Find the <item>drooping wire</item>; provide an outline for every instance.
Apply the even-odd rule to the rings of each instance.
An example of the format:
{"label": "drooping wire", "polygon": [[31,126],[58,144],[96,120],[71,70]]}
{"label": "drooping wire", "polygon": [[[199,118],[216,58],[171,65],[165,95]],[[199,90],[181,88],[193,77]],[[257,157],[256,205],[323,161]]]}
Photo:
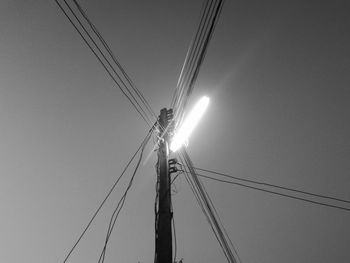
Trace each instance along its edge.
{"label": "drooping wire", "polygon": [[[191,179],[190,173],[187,169],[187,166],[184,166],[184,170],[183,170],[185,177],[186,180],[189,185],[191,190],[194,195],[197,202],[197,203],[205,216],[216,238],[219,243],[223,250],[223,248],[215,231],[214,226],[213,226],[209,217],[205,210],[204,205],[194,184],[192,180]],[[182,157],[179,153],[177,157],[185,163],[184,159],[182,159]]]}
{"label": "drooping wire", "polygon": [[136,156],[146,142],[153,131],[153,126],[149,131],[147,135],[142,142],[127,164],[120,175],[114,183],[103,200],[100,204],[99,206],[80,235],[77,240],[69,251],[64,260],[63,259],[63,263],[65,263],[71,255],[87,231],[98,214],[117,185]]}
{"label": "drooping wire", "polygon": [[183,150],[183,154],[185,155],[187,162],[190,166],[190,168],[191,174],[198,188],[201,192],[203,192],[204,199],[206,202],[206,204],[209,200],[209,206],[208,204],[209,211],[209,215],[214,218],[213,219],[214,225],[218,232],[230,260],[228,261],[233,262],[241,262],[241,257],[240,259],[239,254],[236,247],[233,243],[225,228],[217,211],[209,195],[206,190],[206,189],[201,181],[193,172],[193,164],[186,150]]}
{"label": "drooping wire", "polygon": [[[162,197],[159,196],[159,186],[160,182],[159,177],[160,173],[159,170],[159,166],[158,161],[155,166],[156,170],[157,178],[155,186],[156,193],[154,205],[155,223],[154,227],[155,229],[155,242],[158,232],[158,225],[159,215],[158,208],[159,198],[163,198],[164,198],[168,191],[170,191],[171,187],[179,176],[179,175],[183,173],[181,170],[170,182],[170,187],[165,193]],[[173,213],[173,205],[171,201],[172,224],[173,231],[174,237],[174,262],[176,261],[177,253],[177,242],[175,225],[175,221]],[[154,254],[155,255],[154,260],[155,263],[156,261],[156,250]],[[156,247],[156,242],[155,244],[155,249]]]}
{"label": "drooping wire", "polygon": [[[185,177],[190,185],[191,189],[194,194],[199,205],[207,219],[212,230],[225,256],[229,262],[241,262],[236,249],[233,245],[228,235],[210,198],[203,185],[195,174],[192,163],[184,149],[180,150],[179,158],[183,160],[186,164],[185,171]],[[191,176],[187,175],[190,174]],[[233,254],[232,249],[234,252]]]}
{"label": "drooping wire", "polygon": [[135,167],[134,171],[127,187],[123,195],[119,201],[110,218],[109,224],[104,244],[103,248],[98,261],[99,263],[103,263],[105,258],[108,243],[111,235],[115,226],[116,222],[123,207],[124,206],[127,195],[133,183],[135,176],[137,172],[143,156],[144,149],[151,136],[151,133],[148,133],[148,135],[145,139],[143,144],[142,145],[139,157],[139,159]]}
{"label": "drooping wire", "polygon": [[159,215],[158,211],[159,195],[159,189],[160,185],[159,174],[160,174],[159,169],[158,160],[155,166],[156,170],[156,174],[157,176],[156,180],[155,189],[156,193],[154,206],[155,222],[154,229],[155,237],[154,241],[155,239],[154,249],[155,247],[154,256],[154,263],[156,263],[157,253],[157,243],[158,227]]}
{"label": "drooping wire", "polygon": [[[67,6],[69,10],[73,15],[75,19],[88,37],[97,50],[96,52],[88,40],[83,34],[65,9],[59,2],[58,0],[55,0],[56,3],[67,18],[84,41],[85,43],[95,56],[101,64],[116,85],[122,92],[124,95],[134,107],[147,124],[151,127],[153,122],[152,122],[147,114],[125,83],[112,65],[96,42],[87,30],[86,28],[80,20],[66,0],[64,0],[65,5]],[[119,80],[119,83],[113,74],[114,73]],[[124,89],[121,87],[124,86]],[[99,57],[98,52],[100,55]],[[105,61],[107,64],[106,66]]]}
{"label": "drooping wire", "polygon": [[[183,172],[185,176],[185,178],[190,187],[192,192],[194,195],[196,199],[197,203],[201,209],[204,215],[207,216],[204,210],[203,204],[202,203],[191,180],[190,179],[189,171],[187,170],[187,166],[182,167],[184,168]],[[185,162],[180,154],[178,154],[178,158],[183,162],[185,163]],[[208,221],[209,223],[211,222],[209,221]]]}
{"label": "drooping wire", "polygon": [[[216,230],[211,218],[210,217],[205,207],[205,203],[201,198],[199,191],[196,186],[192,179],[193,179],[191,176],[189,171],[185,171],[185,178],[189,185],[191,190],[193,193],[198,204],[206,218],[207,221],[212,230],[217,241],[221,248],[224,253],[224,255],[229,262],[230,262],[229,258],[221,241],[220,240],[219,234]],[[182,158],[180,157],[179,157],[180,159]]]}
{"label": "drooping wire", "polygon": [[[226,230],[217,211],[215,206],[212,201],[204,185],[202,185],[204,193],[208,200],[210,204],[210,205],[213,209],[214,214],[219,222],[220,226],[221,224],[221,229],[226,237],[226,238],[229,242],[236,255],[240,262],[241,262],[241,260],[238,254],[238,252]],[[193,165],[191,162],[190,158],[189,161],[190,162],[192,166]]]}
{"label": "drooping wire", "polygon": [[[220,239],[210,218],[205,208],[205,204],[204,203],[201,199],[200,195],[197,188],[196,188],[195,184],[191,179],[190,173],[187,169],[187,166],[184,166],[184,168],[183,172],[186,180],[189,185],[192,192],[193,193],[198,205],[203,213],[213,232],[215,237],[218,242],[220,246],[223,251],[225,250],[223,246],[220,241]],[[185,162],[180,154],[178,154],[178,158],[184,162]],[[228,261],[229,261],[229,259],[225,252],[224,253],[224,254]]]}
{"label": "drooping wire", "polygon": [[177,242],[176,231],[175,222],[173,210],[173,206],[171,202],[172,221],[173,234],[174,240],[174,256],[173,261],[174,263],[176,262],[177,254]]}
{"label": "drooping wire", "polygon": [[[176,263],[177,253],[177,240],[176,233],[175,220],[173,210],[173,204],[171,201],[172,222],[173,231],[174,241],[174,257],[173,262]],[[173,178],[170,183],[170,187],[174,184],[176,180],[183,172],[184,171],[179,171]]]}

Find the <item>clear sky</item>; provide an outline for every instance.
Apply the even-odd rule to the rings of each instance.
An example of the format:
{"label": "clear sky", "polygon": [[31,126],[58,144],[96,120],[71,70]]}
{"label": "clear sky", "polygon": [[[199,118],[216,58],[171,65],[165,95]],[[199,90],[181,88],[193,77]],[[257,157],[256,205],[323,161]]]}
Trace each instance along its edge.
{"label": "clear sky", "polygon": [[[31,262],[62,262],[89,219],[146,134],[147,126],[103,70],[53,0],[2,0],[0,4],[0,219],[0,262],[8,263]],[[211,97],[211,104],[203,120],[190,141],[188,151],[195,165],[241,177],[289,186],[313,192],[350,199],[350,102],[350,36],[349,1],[291,1],[227,0],[225,4],[192,95],[190,104],[204,94]],[[244,263],[350,262],[350,213],[275,196],[218,182],[203,181]],[[201,1],[81,0],[81,4],[107,41],[123,66],[157,113],[161,108],[169,106],[189,43],[195,31],[202,5]],[[140,168],[108,247],[106,262],[152,262],[154,254],[154,232],[155,162],[154,153],[147,163]],[[184,263],[227,262],[183,177],[176,182],[177,193],[173,197],[179,259],[184,258]],[[110,216],[125,187],[126,179],[115,192],[68,262],[96,262],[102,247]]]}

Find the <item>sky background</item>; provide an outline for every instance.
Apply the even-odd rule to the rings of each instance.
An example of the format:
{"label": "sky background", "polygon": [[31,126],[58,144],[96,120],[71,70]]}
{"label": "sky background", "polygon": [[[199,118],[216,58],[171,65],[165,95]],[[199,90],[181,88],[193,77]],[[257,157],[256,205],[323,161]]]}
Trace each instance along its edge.
{"label": "sky background", "polygon": [[[93,213],[148,131],[147,126],[107,75],[54,2],[41,0],[2,0],[0,4],[0,220],[0,262],[8,263],[29,262],[62,262]],[[202,122],[191,138],[188,149],[195,166],[223,172],[233,175],[292,187],[312,192],[350,199],[350,123],[350,36],[349,1],[241,1],[227,0],[225,4],[199,75],[189,106],[202,95],[211,96],[211,104]],[[203,181],[244,263],[297,262],[350,262],[350,213],[275,196],[217,182]],[[169,106],[190,40],[195,32],[203,1],[80,0],[81,4],[107,41],[129,75],[148,100],[157,114],[161,108]],[[155,157],[154,153],[145,165],[141,166],[111,238],[107,252],[106,262],[152,262],[154,255],[154,237]],[[177,193],[173,197],[179,259],[184,258],[185,263],[226,261],[184,178],[180,177],[176,183]],[[68,262],[96,262],[102,247],[110,216],[130,177],[128,173],[73,254]]]}

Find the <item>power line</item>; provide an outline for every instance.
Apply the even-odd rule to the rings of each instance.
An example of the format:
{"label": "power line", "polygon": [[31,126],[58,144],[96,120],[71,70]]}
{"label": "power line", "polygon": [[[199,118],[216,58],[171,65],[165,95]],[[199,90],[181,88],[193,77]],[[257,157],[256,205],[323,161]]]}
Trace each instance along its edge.
{"label": "power line", "polygon": [[238,253],[226,231],[212,202],[204,186],[197,176],[193,166],[192,162],[185,149],[181,148],[180,152],[188,168],[191,175],[192,176],[188,178],[193,181],[192,186],[193,184],[195,190],[198,194],[198,196],[202,204],[203,204],[204,212],[213,231],[222,249],[224,254],[228,261],[232,263],[241,262],[240,257],[239,259]]}
{"label": "power line", "polygon": [[[212,201],[210,206],[206,200],[206,196],[203,200],[203,193],[198,186],[199,184],[194,181],[195,176],[193,176],[193,173],[187,170],[188,166],[184,166],[184,171],[185,178],[189,185],[191,190],[193,193],[198,204],[206,218],[208,223],[212,230],[214,235],[220,246],[223,251],[226,258],[229,262],[235,262],[235,259],[229,257],[233,257],[232,253],[227,252],[227,250],[231,250],[227,246],[227,242],[223,242],[222,239],[228,238],[230,243],[234,250],[236,254],[238,261],[241,262],[241,260],[228,235],[225,229],[224,230],[226,237],[224,237],[221,231],[218,231],[219,226],[213,221],[213,217],[215,217],[211,208],[213,205]],[[186,157],[179,154],[178,156],[181,161],[183,157],[184,162],[186,162]],[[215,209],[216,214],[222,227],[223,225]],[[226,247],[224,246],[226,243]],[[192,176],[191,178],[190,173]]]}
{"label": "power line", "polygon": [[198,75],[200,67],[203,61],[211,38],[221,12],[224,0],[208,0],[205,4],[195,36],[191,43],[183,66],[179,77],[178,84],[173,97],[171,105],[174,109],[176,119],[180,118],[177,122],[181,122],[183,112],[186,107],[189,97],[192,91]]}
{"label": "power line", "polygon": [[[125,83],[106,57],[101,49],[82,23],[66,0],[63,1],[73,15],[76,20],[89,38],[98,51],[102,58],[101,58],[94,49],[87,39],[79,29],[67,12],[59,2],[55,0],[56,3],[67,18],[84,41],[85,43],[95,56],[101,64],[113,81],[122,92],[129,101],[134,107],[144,120],[150,127],[152,122],[150,120],[142,107],[128,88]],[[113,75],[111,71],[112,70],[124,87],[126,91],[121,87],[121,85]],[[103,58],[107,63],[110,68],[109,70],[105,62],[101,59]],[[129,95],[125,92],[127,91]]]}
{"label": "power line", "polygon": [[185,86],[185,80],[186,78],[189,74],[191,70],[195,55],[194,54],[197,49],[199,40],[198,39],[199,35],[203,30],[203,23],[207,23],[206,22],[202,22],[207,20],[208,14],[207,10],[209,1],[205,1],[204,3],[203,1],[202,16],[201,14],[199,25],[197,30],[193,38],[186,54],[185,60],[181,70],[177,85],[177,89],[175,91],[172,102],[171,107],[175,108],[176,105],[180,102],[179,99],[182,95],[183,90],[184,92]]}
{"label": "power line", "polygon": [[112,193],[122,177],[123,176],[133,160],[142,147],[145,145],[153,131],[153,126],[149,131],[147,135],[142,142],[127,164],[120,175],[114,183],[101,203],[87,224],[75,243],[66,256],[63,262],[64,263],[66,262],[73,252],[87,231],[91,225],[97,215],[100,211],[111,194]]}
{"label": "power line", "polygon": [[111,216],[105,241],[103,249],[100,255],[100,257],[98,261],[99,263],[103,263],[105,258],[106,251],[108,243],[109,240],[115,225],[121,211],[125,203],[126,198],[129,191],[133,183],[135,176],[137,172],[142,159],[143,154],[144,150],[145,147],[150,138],[150,134],[149,132],[146,138],[146,139],[142,145],[142,146],[138,162],[137,163],[133,173],[126,190],[125,191],[123,195],[119,201]]}
{"label": "power line", "polygon": [[[197,170],[223,176],[234,180],[247,182],[249,183],[261,185],[289,191],[319,198],[327,199],[333,201],[341,202],[345,203],[350,204],[349,200],[339,198],[326,195],[317,194],[305,191],[284,186],[248,179],[243,178],[222,173],[206,169],[198,168],[199,167],[194,167],[195,170]],[[240,186],[262,191],[278,195],[311,203],[325,206],[339,209],[347,211],[350,211],[350,209],[339,205],[330,204],[318,201],[311,200],[309,199],[291,195],[265,189],[244,184],[226,180],[221,179],[197,173],[195,173],[199,176],[209,179],[215,180],[220,182],[238,185]],[[184,166],[183,163],[179,165]]]}
{"label": "power line", "polygon": [[242,181],[256,184],[260,185],[267,186],[290,191],[307,195],[322,198],[341,202],[350,204],[350,201],[348,200],[343,199],[326,195],[323,195],[310,192],[303,190],[293,188],[264,182],[248,179],[243,178],[222,173],[206,169],[194,167],[197,170],[206,172],[222,176],[240,181]]}
{"label": "power line", "polygon": [[[193,181],[191,180],[190,173],[191,172],[187,171],[186,167],[184,172],[185,178],[189,185],[192,192],[193,193],[198,204],[211,228],[215,237],[224,253],[224,254],[228,261],[229,260],[225,252],[225,250],[223,246],[220,241],[218,234],[215,230],[215,228],[205,208],[205,205],[201,199],[197,189]],[[182,159],[182,158],[179,154],[179,158]]]}
{"label": "power line", "polygon": [[203,28],[203,21],[206,21],[208,14],[207,9],[209,1],[205,1],[204,3],[203,1],[204,6],[203,9],[198,28],[193,39],[192,40],[188,50],[186,56],[180,75],[177,86],[177,88],[175,91],[172,102],[172,107],[175,108],[180,102],[179,98],[182,97],[182,93],[184,92],[185,86],[185,81],[191,71],[191,68],[193,68],[192,64],[194,60],[195,55],[194,54],[197,49],[199,40],[198,39],[200,33],[202,32]]}
{"label": "power line", "polygon": [[113,52],[106,41],[105,40],[96,27],[89,18],[86,13],[78,2],[77,0],[73,0],[74,3],[84,18],[88,23],[90,27],[102,43],[105,48],[112,59],[122,73],[125,78],[131,87],[139,97],[144,105],[145,105],[150,114],[157,119],[157,117],[152,109],[150,105],[141,92],[136,86],[126,72],[120,63],[117,59]]}
{"label": "power line", "polygon": [[268,193],[285,197],[310,203],[311,203],[323,206],[334,208],[346,211],[350,211],[350,208],[346,208],[341,206],[334,205],[321,202],[308,199],[291,195],[273,191],[244,184],[230,181],[220,179],[204,175],[196,173],[196,175],[209,179],[221,182],[232,184],[248,188],[255,190],[262,191]]}
{"label": "power line", "polygon": [[[275,184],[258,181],[250,179],[247,179],[240,177],[230,175],[202,168],[194,167],[195,170],[203,171],[206,172],[226,177],[232,179],[260,185],[266,186],[289,191],[303,194],[316,197],[332,200],[350,204],[350,200],[343,199],[336,197],[308,192],[304,190],[297,189],[289,187],[277,185]],[[211,179],[223,182],[230,182],[232,181],[228,181],[211,177],[197,173],[197,175]],[[178,163],[181,166],[185,166],[185,165]]]}
{"label": "power line", "polygon": [[[191,180],[190,173],[191,172],[187,171],[187,167],[183,167],[186,169],[182,172],[184,172],[185,178],[196,200],[198,205],[203,213],[213,232],[213,233],[221,248],[224,252],[225,257],[229,260],[224,250],[224,248],[220,241],[219,237],[211,220],[205,208],[205,204],[203,202],[193,181]],[[182,159],[182,157],[179,153],[178,157],[181,159]]]}
{"label": "power line", "polygon": [[[198,170],[227,177],[236,180],[265,186],[272,187],[283,190],[287,190],[293,192],[320,198],[346,203],[350,203],[350,201],[344,199],[308,192],[303,190],[295,189],[289,187],[281,186],[269,183],[261,182],[249,179],[242,178],[206,169],[198,168],[199,167],[194,167],[195,170]],[[334,208],[346,211],[350,211],[350,209],[339,205],[330,204],[301,197],[295,196],[288,194],[278,192],[262,188],[252,186],[245,184],[221,179],[198,173],[195,173],[199,176],[209,179],[225,183],[232,184],[244,187],[277,195],[306,202],[328,207]],[[184,167],[186,165],[179,164]]]}
{"label": "power line", "polygon": [[222,222],[220,217],[219,216],[214,204],[213,203],[205,187],[203,185],[203,189],[209,201],[211,206],[213,209],[213,211],[217,218],[225,235],[227,240],[228,240],[236,255],[239,261],[241,262],[241,260],[239,256],[238,252],[235,247],[233,243],[224,226]]}

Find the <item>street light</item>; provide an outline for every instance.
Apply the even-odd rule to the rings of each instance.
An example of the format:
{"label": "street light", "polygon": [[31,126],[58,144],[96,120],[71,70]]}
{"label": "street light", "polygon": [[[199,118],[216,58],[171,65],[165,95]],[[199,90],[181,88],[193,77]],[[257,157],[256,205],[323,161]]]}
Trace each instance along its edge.
{"label": "street light", "polygon": [[188,115],[180,128],[173,138],[170,147],[171,152],[176,152],[188,139],[190,135],[196,126],[203,115],[209,103],[209,98],[205,96],[204,95],[197,103],[192,110]]}

